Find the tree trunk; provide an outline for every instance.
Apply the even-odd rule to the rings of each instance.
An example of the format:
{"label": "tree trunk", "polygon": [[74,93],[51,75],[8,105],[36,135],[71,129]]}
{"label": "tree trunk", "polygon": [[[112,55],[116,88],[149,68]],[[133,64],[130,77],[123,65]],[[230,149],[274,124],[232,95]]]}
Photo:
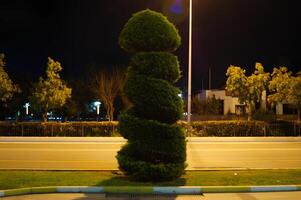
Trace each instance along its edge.
{"label": "tree trunk", "polygon": [[47,112],[42,114],[43,122],[47,122]]}
{"label": "tree trunk", "polygon": [[107,106],[107,117],[109,121],[113,121],[114,108],[112,104],[111,104]]}
{"label": "tree trunk", "polygon": [[251,121],[252,120],[253,110],[253,109],[251,102],[248,106],[248,121]]}
{"label": "tree trunk", "polygon": [[68,120],[68,116],[64,116],[64,120],[62,121],[67,122]]}

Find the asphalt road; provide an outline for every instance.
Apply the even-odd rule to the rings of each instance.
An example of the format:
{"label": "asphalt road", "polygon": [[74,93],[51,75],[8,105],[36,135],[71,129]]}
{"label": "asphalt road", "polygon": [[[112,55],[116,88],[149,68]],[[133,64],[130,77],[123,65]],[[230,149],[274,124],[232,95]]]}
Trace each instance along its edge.
{"label": "asphalt road", "polygon": [[105,197],[105,195],[99,194],[54,194],[32,195],[21,196],[7,197],[2,200],[119,200],[132,199],[139,200],[137,199],[150,200],[154,199],[161,200],[300,200],[301,192],[277,192],[271,193],[265,192],[267,193],[234,193],[212,194],[205,194],[204,196],[194,195],[166,196],[168,197],[153,196],[135,197],[129,198],[129,196],[121,197],[123,196],[115,197]]}
{"label": "asphalt road", "polygon": [[[112,140],[114,141],[86,141],[82,142],[76,141],[70,142],[64,141],[58,142],[40,142],[36,141],[32,142],[4,142],[0,142],[0,169],[25,169],[58,170],[113,170],[117,169],[117,162],[115,158],[116,153],[124,143],[124,141]],[[259,168],[274,169],[279,168],[283,169],[294,168],[301,168],[301,142],[254,142],[232,141],[223,142],[219,141],[206,142],[196,140],[192,142],[188,142],[187,149],[187,154],[188,170],[214,169],[219,168],[223,169],[234,168]]]}

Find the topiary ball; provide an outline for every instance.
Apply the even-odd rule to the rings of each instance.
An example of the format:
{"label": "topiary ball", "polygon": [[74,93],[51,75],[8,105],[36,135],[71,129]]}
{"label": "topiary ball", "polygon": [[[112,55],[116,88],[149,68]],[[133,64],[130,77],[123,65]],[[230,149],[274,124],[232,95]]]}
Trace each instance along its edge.
{"label": "topiary ball", "polygon": [[174,51],[179,47],[181,43],[181,39],[175,26],[171,23],[168,20],[165,16],[160,13],[148,9],[134,14],[132,18],[127,22],[122,31],[119,38],[119,44],[124,50],[128,52],[163,51],[170,52]]}

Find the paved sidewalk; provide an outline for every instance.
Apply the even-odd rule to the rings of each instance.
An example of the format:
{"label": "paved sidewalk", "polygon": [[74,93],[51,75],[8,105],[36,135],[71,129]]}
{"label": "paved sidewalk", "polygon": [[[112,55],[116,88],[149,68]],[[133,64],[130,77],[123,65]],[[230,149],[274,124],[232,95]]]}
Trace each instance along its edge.
{"label": "paved sidewalk", "polygon": [[153,199],[162,200],[300,200],[301,192],[275,192],[273,193],[269,192],[267,193],[230,193],[208,194],[203,195],[205,196],[197,195],[191,195],[169,196],[128,196],[124,196],[106,197],[102,194],[86,194],[82,193],[72,194],[47,194],[31,195],[8,197],[2,199],[5,200],[120,200],[131,199],[140,200],[138,199],[149,200]]}

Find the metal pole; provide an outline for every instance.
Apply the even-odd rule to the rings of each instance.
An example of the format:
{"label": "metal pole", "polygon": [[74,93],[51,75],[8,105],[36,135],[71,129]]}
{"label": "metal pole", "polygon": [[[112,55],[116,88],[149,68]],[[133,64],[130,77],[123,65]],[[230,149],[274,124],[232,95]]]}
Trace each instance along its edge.
{"label": "metal pole", "polygon": [[192,4],[193,0],[190,0],[189,9],[189,51],[188,68],[188,104],[187,109],[188,107],[187,115],[188,131],[190,130],[191,120],[191,80],[192,62],[192,18],[193,14],[192,9]]}

